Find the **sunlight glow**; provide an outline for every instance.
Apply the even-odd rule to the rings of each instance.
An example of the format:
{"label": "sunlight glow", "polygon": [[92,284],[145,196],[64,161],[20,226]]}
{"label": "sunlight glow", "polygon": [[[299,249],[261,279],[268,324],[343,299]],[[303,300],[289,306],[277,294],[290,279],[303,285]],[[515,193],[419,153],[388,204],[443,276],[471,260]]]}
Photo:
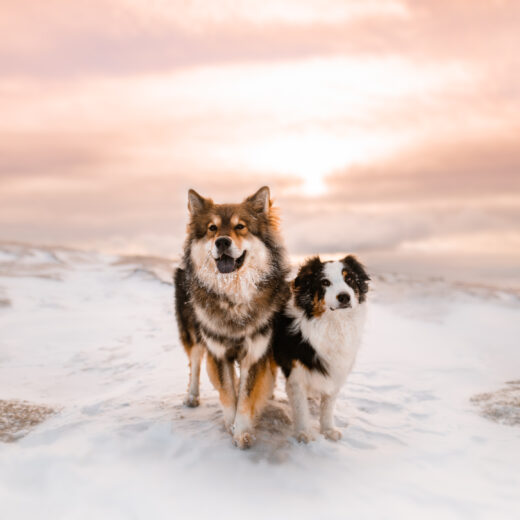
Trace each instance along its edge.
{"label": "sunlight glow", "polygon": [[151,22],[168,23],[180,26],[189,31],[199,31],[207,27],[234,22],[258,25],[273,23],[292,24],[301,26],[315,24],[335,24],[370,17],[386,17],[396,19],[409,17],[409,10],[404,2],[397,0],[286,0],[282,2],[278,0],[222,0],[218,2],[209,2],[205,0],[193,0],[189,2],[176,0],[156,0],[152,3],[141,0],[112,0],[116,4]]}
{"label": "sunlight glow", "polygon": [[323,194],[326,190],[324,179],[328,174],[347,168],[355,164],[361,164],[384,156],[403,143],[403,137],[373,134],[369,136],[362,133],[343,137],[323,131],[314,130],[303,133],[291,133],[275,135],[269,139],[235,143],[232,149],[223,148],[219,154],[219,159],[230,165],[239,163],[244,169],[251,171],[268,171],[300,178],[303,182],[302,190],[305,195],[314,196]]}
{"label": "sunlight glow", "polygon": [[[126,175],[148,169],[159,175],[170,175],[173,170],[208,172],[220,170],[294,177],[302,181],[298,189],[308,196],[324,194],[326,176],[358,164],[365,164],[385,157],[436,131],[431,118],[422,118],[410,126],[405,118],[395,119],[388,107],[407,115],[408,107],[427,94],[434,95],[447,89],[460,90],[476,82],[471,70],[454,63],[418,65],[396,57],[382,59],[333,57],[325,59],[296,60],[267,64],[236,64],[196,67],[176,72],[133,77],[74,81],[61,88],[52,82],[36,88],[20,80],[4,85],[5,100],[0,105],[6,123],[0,122],[0,129],[12,134],[19,131],[44,132],[49,127],[73,148],[93,146],[92,155],[108,154],[115,162],[105,164],[111,175],[119,173]],[[87,141],[81,135],[90,135]]]}

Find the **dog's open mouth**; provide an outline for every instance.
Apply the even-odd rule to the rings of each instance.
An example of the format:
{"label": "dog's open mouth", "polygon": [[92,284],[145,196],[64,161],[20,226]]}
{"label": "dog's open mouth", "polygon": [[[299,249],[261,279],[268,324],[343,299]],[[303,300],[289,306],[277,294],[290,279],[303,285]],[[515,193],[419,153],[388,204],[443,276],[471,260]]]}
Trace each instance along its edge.
{"label": "dog's open mouth", "polygon": [[244,251],[241,256],[236,259],[228,255],[224,254],[215,260],[218,268],[219,272],[225,274],[230,273],[239,269],[243,265],[246,254],[246,251]]}

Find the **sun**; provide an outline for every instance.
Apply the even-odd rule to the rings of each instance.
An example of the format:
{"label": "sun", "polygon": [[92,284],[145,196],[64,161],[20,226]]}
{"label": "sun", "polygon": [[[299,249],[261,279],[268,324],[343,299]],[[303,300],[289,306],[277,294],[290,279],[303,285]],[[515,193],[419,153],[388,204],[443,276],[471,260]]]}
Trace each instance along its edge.
{"label": "sun", "polygon": [[271,137],[244,143],[236,143],[232,149],[221,149],[219,159],[224,160],[229,166],[242,168],[249,172],[268,173],[281,177],[293,177],[300,180],[299,193],[311,197],[323,195],[327,190],[326,177],[332,173],[345,170],[354,165],[370,161],[385,154],[395,143],[376,135],[368,136],[364,134],[343,137],[324,131],[308,131],[274,135]]}

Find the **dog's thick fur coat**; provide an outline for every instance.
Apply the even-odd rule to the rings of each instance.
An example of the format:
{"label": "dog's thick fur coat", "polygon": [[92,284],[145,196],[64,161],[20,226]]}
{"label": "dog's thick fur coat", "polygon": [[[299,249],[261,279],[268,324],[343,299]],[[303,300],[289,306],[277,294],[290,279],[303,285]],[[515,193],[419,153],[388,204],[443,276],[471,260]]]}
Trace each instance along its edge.
{"label": "dog's thick fur coat", "polygon": [[[199,402],[199,377],[202,358],[207,349],[207,369],[210,380],[219,392],[226,427],[232,433],[235,444],[243,449],[249,447],[254,440],[254,420],[272,393],[276,369],[270,349],[273,317],[284,305],[290,293],[286,278],[288,271],[286,256],[278,231],[278,220],[270,199],[269,188],[263,187],[240,204],[216,204],[190,189],[188,206],[190,215],[182,265],[175,271],[176,313],[180,336],[190,362],[190,380],[185,404],[196,407]],[[239,366],[239,376],[237,381],[235,365]]]}

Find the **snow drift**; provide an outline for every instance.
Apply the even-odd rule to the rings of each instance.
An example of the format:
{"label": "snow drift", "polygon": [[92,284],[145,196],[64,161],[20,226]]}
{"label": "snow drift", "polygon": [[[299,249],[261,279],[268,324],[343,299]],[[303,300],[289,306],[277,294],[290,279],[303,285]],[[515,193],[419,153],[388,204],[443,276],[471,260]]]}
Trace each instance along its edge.
{"label": "snow drift", "polygon": [[0,244],[0,400],[50,411],[32,424],[21,423],[18,434],[0,445],[0,498],[2,518],[100,519],[213,517],[238,518],[284,518],[297,513],[300,518],[515,518],[520,510],[520,429],[481,416],[472,396],[499,389],[520,376],[520,327],[518,294],[451,285],[440,280],[412,280],[394,275],[375,279],[365,340],[356,365],[337,403],[337,422],[345,437],[335,444],[320,437],[311,445],[298,445],[290,436],[290,416],[281,377],[273,400],[260,420],[257,445],[246,453],[234,448],[223,426],[216,393],[203,376],[200,408],[187,410],[181,406],[187,383],[187,360],[177,338],[173,316],[172,260],[143,257],[119,257],[61,249]]}

